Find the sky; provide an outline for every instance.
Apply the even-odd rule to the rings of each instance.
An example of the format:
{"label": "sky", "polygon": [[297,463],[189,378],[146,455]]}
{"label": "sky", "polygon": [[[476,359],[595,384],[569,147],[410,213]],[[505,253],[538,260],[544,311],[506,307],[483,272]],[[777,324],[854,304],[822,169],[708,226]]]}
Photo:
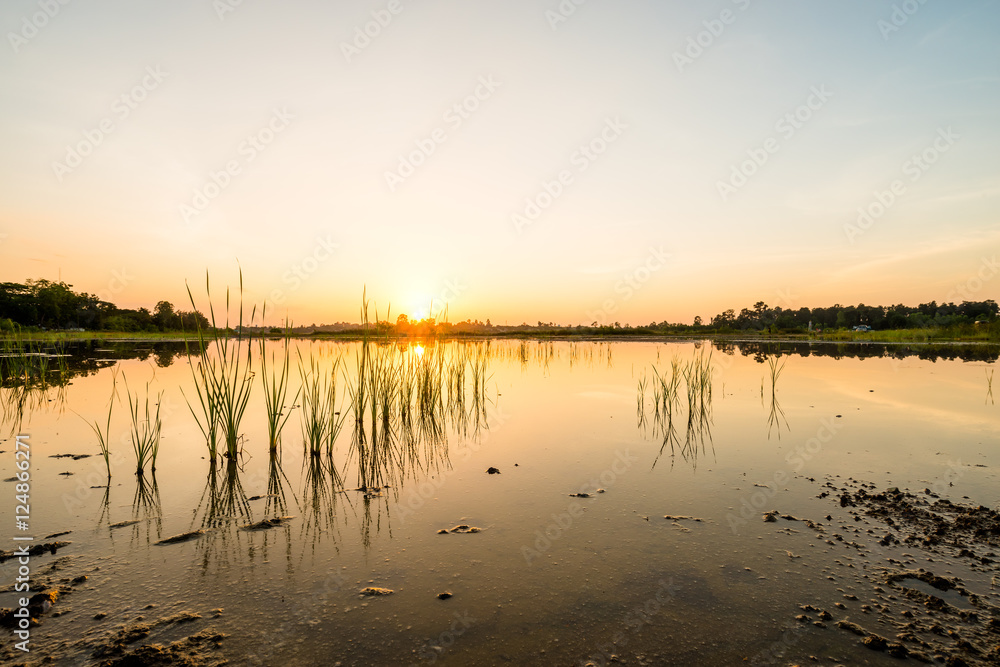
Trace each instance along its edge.
{"label": "sky", "polygon": [[649,0],[358,0],[350,2],[235,0],[5,0],[0,12],[0,281],[60,280],[121,306],[153,308],[160,299],[189,310],[187,283],[204,311],[206,272],[217,304],[243,278],[245,303],[266,304],[266,319],[304,324],[358,320],[363,291],[383,315],[436,316],[514,324],[542,321],[564,324],[686,322],[762,302],[783,308],[997,299],[1000,229],[1000,0],[903,0],[654,2]]}

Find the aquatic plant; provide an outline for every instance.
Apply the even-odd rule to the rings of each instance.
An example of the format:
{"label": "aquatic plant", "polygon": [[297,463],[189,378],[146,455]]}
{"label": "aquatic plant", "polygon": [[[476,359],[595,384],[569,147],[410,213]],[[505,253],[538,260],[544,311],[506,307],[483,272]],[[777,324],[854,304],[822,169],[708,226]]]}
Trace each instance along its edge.
{"label": "aquatic plant", "polygon": [[[212,335],[211,341],[199,323],[197,328],[198,362],[194,364],[189,348],[188,354],[201,412],[200,417],[190,400],[184,395],[190,409],[207,441],[211,458],[217,454],[217,438],[220,432],[225,446],[224,456],[230,459],[238,458],[240,445],[240,427],[252,389],[252,347],[247,339],[245,358],[242,351],[244,334],[243,276],[240,268],[239,277],[240,294],[237,329],[232,337],[229,319],[230,289],[226,289],[226,314],[225,331],[219,332],[212,303],[208,271],[206,274],[206,294],[208,298]],[[186,285],[192,308],[198,311],[190,286]],[[247,326],[252,326],[256,311],[254,306]],[[211,348],[215,354],[208,354]]]}
{"label": "aquatic plant", "polygon": [[[290,362],[290,325],[286,320],[283,337],[282,356],[279,364],[272,352],[269,368],[266,347],[266,339],[262,337],[260,341],[260,358],[261,381],[264,392],[265,405],[268,427],[269,450],[273,452],[277,449],[280,435],[290,415],[290,409],[284,408],[289,388]],[[302,390],[301,385],[290,403],[295,403]]]}
{"label": "aquatic plant", "polygon": [[[777,435],[780,440],[782,421],[787,430],[788,422],[778,400],[776,392],[776,385],[784,367],[784,359],[779,363],[777,355],[773,355],[767,358],[771,388],[771,401],[768,419],[768,438],[771,435],[772,429],[777,428]],[[763,379],[762,381],[762,401],[763,399]]]}
{"label": "aquatic plant", "polygon": [[778,355],[773,355],[767,358],[767,361],[769,369],[769,377],[771,385],[771,390],[772,396],[775,394],[777,381],[781,374],[785,364],[784,360],[778,361]]}
{"label": "aquatic plant", "polygon": [[131,420],[130,437],[136,457],[136,475],[142,476],[148,462],[154,476],[162,427],[160,416],[160,407],[162,400],[162,391],[156,396],[155,411],[150,408],[149,383],[147,383],[144,399],[140,401],[138,393],[133,394],[129,388],[127,380],[124,376]]}
{"label": "aquatic plant", "polygon": [[343,395],[338,389],[338,379],[341,373],[342,360],[339,354],[334,360],[331,369],[327,372],[322,369],[317,359],[310,354],[308,361],[299,353],[299,370],[301,381],[301,388],[297,395],[301,395],[301,423],[304,442],[307,451],[313,456],[319,456],[325,448],[328,454],[332,454],[335,443],[343,427],[347,414],[342,405],[338,405],[338,394]]}
{"label": "aquatic plant", "polygon": [[116,366],[112,373],[112,394],[109,400],[108,406],[107,416],[103,431],[100,424],[96,419],[94,422],[87,422],[90,427],[94,432],[98,440],[100,451],[106,466],[109,481],[111,477],[110,462],[110,427],[114,403],[117,397],[117,378],[118,370]]}

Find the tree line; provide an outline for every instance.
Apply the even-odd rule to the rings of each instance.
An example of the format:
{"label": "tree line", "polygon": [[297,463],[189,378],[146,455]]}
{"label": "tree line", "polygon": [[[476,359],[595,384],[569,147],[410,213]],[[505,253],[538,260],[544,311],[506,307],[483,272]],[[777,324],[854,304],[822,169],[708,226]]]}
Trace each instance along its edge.
{"label": "tree line", "polygon": [[[772,308],[760,300],[751,308],[729,309],[715,316],[706,324],[697,316],[692,325],[664,322],[635,326],[618,324],[561,327],[550,322],[536,325],[496,326],[489,321],[437,322],[432,318],[414,321],[401,314],[394,323],[377,321],[374,326],[379,333],[402,335],[508,333],[581,329],[627,333],[650,333],[691,330],[724,332],[735,331],[805,332],[811,329],[846,329],[864,325],[876,330],[888,329],[941,328],[968,326],[980,321],[996,321],[1000,309],[993,299],[983,301],[964,301],[959,304],[930,302],[913,307],[901,305],[881,306],[858,305],[792,309]],[[146,308],[125,309],[87,293],[75,293],[67,283],[28,279],[25,283],[0,282],[0,331],[12,331],[15,326],[44,329],[77,329],[134,332],[159,332],[192,331],[210,328],[210,323],[200,311],[178,311],[169,301],[159,301],[152,312]],[[294,333],[348,331],[357,329],[361,325],[342,323],[294,329]]]}
{"label": "tree line", "polygon": [[[762,301],[755,303],[752,309],[744,308],[737,314],[732,308],[711,318],[710,327],[717,329],[741,330],[800,331],[808,330],[811,324],[813,329],[832,329],[851,328],[864,325],[876,330],[887,329],[940,328],[970,325],[978,321],[994,321],[1000,309],[993,299],[982,301],[964,301],[960,304],[930,302],[911,307],[900,304],[891,306],[868,306],[863,304],[848,306],[838,304],[823,308],[784,309],[780,307],[770,308]],[[700,324],[700,318],[696,318],[696,324]]]}
{"label": "tree line", "polygon": [[147,332],[194,331],[199,327],[208,328],[209,322],[202,313],[176,310],[170,302],[160,300],[152,312],[146,308],[130,309],[121,308],[92,294],[74,292],[71,285],[61,282],[28,279],[25,283],[0,282],[0,331],[10,331],[17,327],[44,329],[77,329],[131,332]]}

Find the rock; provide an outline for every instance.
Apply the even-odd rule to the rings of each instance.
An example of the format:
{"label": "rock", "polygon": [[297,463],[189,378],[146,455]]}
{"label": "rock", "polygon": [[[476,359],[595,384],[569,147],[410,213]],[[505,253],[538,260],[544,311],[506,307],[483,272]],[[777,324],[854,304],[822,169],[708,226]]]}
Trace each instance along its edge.
{"label": "rock", "polygon": [[376,587],[367,587],[358,592],[364,596],[385,596],[393,594],[395,592],[391,589]]}
{"label": "rock", "polygon": [[489,467],[486,472],[491,475],[496,474],[500,474],[500,470],[498,468],[494,467]]}
{"label": "rock", "polygon": [[464,524],[459,524],[448,530],[439,530],[437,534],[458,533],[476,533],[481,532],[480,528],[471,526]]}
{"label": "rock", "polygon": [[868,634],[862,627],[855,623],[845,620],[841,620],[836,623],[837,626],[841,628],[849,631],[855,634],[862,636]]}
{"label": "rock", "polygon": [[173,536],[159,541],[154,544],[158,545],[166,545],[184,542],[199,538],[205,534],[205,530],[198,530]]}
{"label": "rock", "polygon": [[762,515],[763,521],[768,522],[776,522],[777,520],[778,513],[775,509],[771,511],[766,513]]}
{"label": "rock", "polygon": [[570,497],[585,498],[589,498],[592,496],[588,493],[576,493],[574,494],[569,494]]}
{"label": "rock", "polygon": [[161,619],[160,623],[168,624],[179,623],[185,623],[194,621],[202,618],[200,613],[189,611],[183,611],[169,617]]}
{"label": "rock", "polygon": [[876,634],[870,634],[862,641],[863,645],[872,650],[883,651],[887,649],[888,643],[886,639]]}
{"label": "rock", "polygon": [[59,598],[59,591],[54,589],[33,595],[29,600],[28,609],[32,618],[36,618],[47,612]]}
{"label": "rock", "polygon": [[295,518],[294,516],[286,516],[282,517],[276,517],[269,519],[265,519],[255,523],[247,525],[241,527],[242,530],[251,531],[267,530],[268,529],[279,526]]}
{"label": "rock", "polygon": [[890,643],[888,646],[888,653],[891,657],[896,658],[903,659],[907,657],[910,651],[901,643]]}
{"label": "rock", "polygon": [[447,591],[440,593],[437,595],[438,599],[443,600],[449,599],[450,598],[454,595],[450,592]]}
{"label": "rock", "polygon": [[[28,549],[28,556],[40,555],[48,552],[55,554],[58,549],[68,546],[71,542],[57,542],[41,544],[36,544]],[[7,560],[12,559],[20,555],[14,551],[8,551],[0,550],[0,564]]]}

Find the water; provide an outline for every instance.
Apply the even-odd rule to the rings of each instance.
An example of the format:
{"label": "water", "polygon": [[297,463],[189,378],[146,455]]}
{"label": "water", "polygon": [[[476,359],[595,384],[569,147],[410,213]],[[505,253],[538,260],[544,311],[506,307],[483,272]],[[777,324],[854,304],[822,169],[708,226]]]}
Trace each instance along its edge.
{"label": "water", "polygon": [[[32,560],[38,572],[60,557],[63,572],[90,578],[52,608],[72,610],[34,629],[32,658],[54,652],[63,662],[88,664],[93,641],[140,616],[148,622],[185,610],[203,615],[197,622],[156,626],[145,642],[167,643],[208,626],[228,635],[218,653],[236,664],[581,664],[619,656],[630,664],[782,664],[817,656],[822,664],[896,664],[896,660],[861,647],[856,636],[836,629],[805,628],[793,619],[805,603],[827,608],[855,593],[845,612],[861,622],[871,583],[863,576],[890,559],[932,568],[915,549],[887,547],[865,555],[789,520],[761,521],[769,509],[834,526],[824,516],[846,517],[834,496],[819,498],[826,482],[865,481],[884,488],[932,489],[954,501],[1000,507],[998,409],[988,394],[984,369],[996,366],[997,351],[980,347],[712,344],[704,343],[491,341],[482,409],[475,409],[469,389],[462,407],[442,395],[440,438],[425,426],[395,427],[379,470],[390,487],[366,497],[352,445],[350,417],[332,458],[343,485],[303,453],[299,408],[292,411],[277,459],[270,457],[259,376],[241,430],[244,455],[236,464],[210,466],[203,438],[180,390],[192,396],[191,370],[182,348],[165,343],[78,349],[66,364],[68,386],[48,389],[24,413],[19,432],[29,434],[32,449],[31,532],[38,537],[69,530],[70,547]],[[57,454],[97,454],[96,439],[82,418],[104,420],[115,367],[136,391],[162,392],[163,435],[155,476],[139,487],[128,442],[126,409],[116,405],[112,427],[112,479],[106,491],[103,458],[48,458]],[[656,415],[649,383],[641,411],[636,391],[641,378],[711,352],[711,401],[688,428],[687,385],[681,381],[672,437]],[[298,342],[294,350],[329,365],[339,353],[352,374],[359,344]],[[989,575],[955,561],[946,570],[989,597]],[[246,531],[239,527],[267,518],[290,515],[296,518],[270,530]],[[13,438],[0,442],[3,479],[14,474]],[[456,356],[462,343],[423,344],[423,355]],[[160,539],[200,528],[208,530],[200,540],[157,546]],[[775,354],[785,365],[772,391],[767,358]],[[847,527],[841,535],[872,546],[871,535]],[[479,527],[478,534],[438,534],[459,524]],[[361,597],[367,585],[393,589],[390,596]],[[13,582],[15,560],[1,566],[4,586]],[[392,353],[418,360],[415,344]],[[11,498],[0,510],[7,526],[13,514]],[[0,605],[14,606],[13,593],[4,593]],[[113,530],[110,525],[127,519],[140,522]],[[59,572],[36,576],[58,582]]]}

